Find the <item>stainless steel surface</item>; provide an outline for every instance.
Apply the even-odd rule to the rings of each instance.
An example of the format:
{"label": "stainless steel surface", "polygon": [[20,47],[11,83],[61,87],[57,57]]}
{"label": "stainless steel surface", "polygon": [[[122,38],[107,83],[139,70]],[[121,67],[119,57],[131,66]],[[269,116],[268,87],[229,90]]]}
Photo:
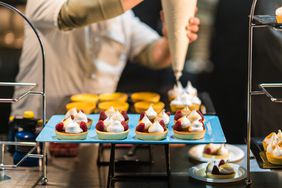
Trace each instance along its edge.
{"label": "stainless steel surface", "polygon": [[203,163],[190,168],[188,172],[191,177],[200,181],[201,181],[209,183],[217,183],[224,184],[236,182],[244,180],[247,176],[247,172],[245,168],[244,168],[239,165],[235,164],[231,164],[235,170],[235,176],[234,178],[224,179],[214,179],[206,177],[206,172],[205,174],[206,167],[208,163]]}

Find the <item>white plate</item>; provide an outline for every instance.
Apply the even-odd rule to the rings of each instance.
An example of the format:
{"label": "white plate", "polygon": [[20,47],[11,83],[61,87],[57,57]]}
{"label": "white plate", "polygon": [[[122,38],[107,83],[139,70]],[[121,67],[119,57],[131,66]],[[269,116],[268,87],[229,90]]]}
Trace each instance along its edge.
{"label": "white plate", "polygon": [[[188,151],[188,155],[193,159],[202,162],[206,162],[216,160],[213,158],[207,158],[203,156],[203,152],[205,145],[206,144],[200,144],[202,145],[197,145],[193,147]],[[229,157],[227,160],[230,162],[237,162],[243,159],[245,155],[243,150],[236,146],[227,144],[225,146],[228,150],[230,153]]]}
{"label": "white plate", "polygon": [[191,177],[198,180],[210,183],[226,183],[237,182],[243,180],[247,177],[246,169],[242,167],[239,165],[230,163],[234,169],[236,174],[235,174],[234,178],[224,179],[217,179],[207,178],[206,175],[206,167],[208,163],[204,163],[190,168],[188,172]]}

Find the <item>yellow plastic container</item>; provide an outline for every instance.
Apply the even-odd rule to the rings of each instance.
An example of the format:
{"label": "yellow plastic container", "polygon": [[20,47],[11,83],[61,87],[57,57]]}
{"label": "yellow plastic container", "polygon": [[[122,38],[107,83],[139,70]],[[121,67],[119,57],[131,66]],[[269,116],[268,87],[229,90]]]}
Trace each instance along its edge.
{"label": "yellow plastic container", "polygon": [[97,103],[99,98],[98,95],[94,94],[79,94],[71,96],[71,101],[74,102],[81,102],[94,103],[96,104]]}
{"label": "yellow plastic container", "polygon": [[149,102],[156,103],[160,101],[160,95],[158,93],[150,92],[135,92],[137,93],[133,93],[131,96],[132,101],[135,103],[135,102],[144,101]]}
{"label": "yellow plastic container", "polygon": [[99,95],[99,98],[100,102],[115,101],[126,102],[128,98],[128,95],[124,93],[117,92],[115,93],[107,93]]}
{"label": "yellow plastic container", "polygon": [[105,111],[109,109],[110,107],[114,107],[116,110],[123,111],[128,111],[129,105],[129,104],[125,102],[115,101],[111,101],[107,102],[100,102],[98,105],[99,112],[100,111]]}

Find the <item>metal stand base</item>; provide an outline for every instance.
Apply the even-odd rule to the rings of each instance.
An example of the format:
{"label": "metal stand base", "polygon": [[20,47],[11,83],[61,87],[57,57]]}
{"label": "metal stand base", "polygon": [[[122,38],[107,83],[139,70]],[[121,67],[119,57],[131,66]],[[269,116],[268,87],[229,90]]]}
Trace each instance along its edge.
{"label": "metal stand base", "polygon": [[5,174],[5,170],[4,169],[0,169],[0,182],[3,181],[12,179],[10,178],[12,177],[10,177],[6,175]]}

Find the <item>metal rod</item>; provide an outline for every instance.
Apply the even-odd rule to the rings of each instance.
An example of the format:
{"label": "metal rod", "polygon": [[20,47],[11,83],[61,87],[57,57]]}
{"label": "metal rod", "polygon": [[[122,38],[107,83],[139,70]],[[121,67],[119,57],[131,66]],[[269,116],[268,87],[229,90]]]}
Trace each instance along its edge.
{"label": "metal rod", "polygon": [[2,144],[5,145],[22,146],[36,146],[36,143],[34,142],[19,142],[5,141],[0,141],[1,146]]}
{"label": "metal rod", "polygon": [[[4,164],[4,159],[5,149],[5,145],[3,144],[1,144],[1,161],[0,166],[2,167]],[[1,168],[0,170],[3,170],[5,168]]]}
{"label": "metal rod", "polygon": [[17,168],[27,157],[28,159],[28,155],[30,155],[36,148],[36,146],[34,147],[21,159],[16,165]]}
{"label": "metal rod", "polygon": [[25,83],[11,82],[0,82],[0,86],[6,86],[4,87],[9,86],[37,86],[37,84],[35,83]]}
{"label": "metal rod", "polygon": [[253,20],[255,12],[257,1],[258,0],[253,0],[251,9],[249,17],[249,34],[248,55],[248,86],[247,105],[247,177],[246,184],[248,185],[252,184],[251,175],[250,163],[251,157],[250,159],[251,152],[250,154],[251,146],[250,148],[251,143],[251,139],[252,119],[252,102],[251,98],[252,90],[252,75],[253,47],[253,28],[254,28],[253,24]]}

